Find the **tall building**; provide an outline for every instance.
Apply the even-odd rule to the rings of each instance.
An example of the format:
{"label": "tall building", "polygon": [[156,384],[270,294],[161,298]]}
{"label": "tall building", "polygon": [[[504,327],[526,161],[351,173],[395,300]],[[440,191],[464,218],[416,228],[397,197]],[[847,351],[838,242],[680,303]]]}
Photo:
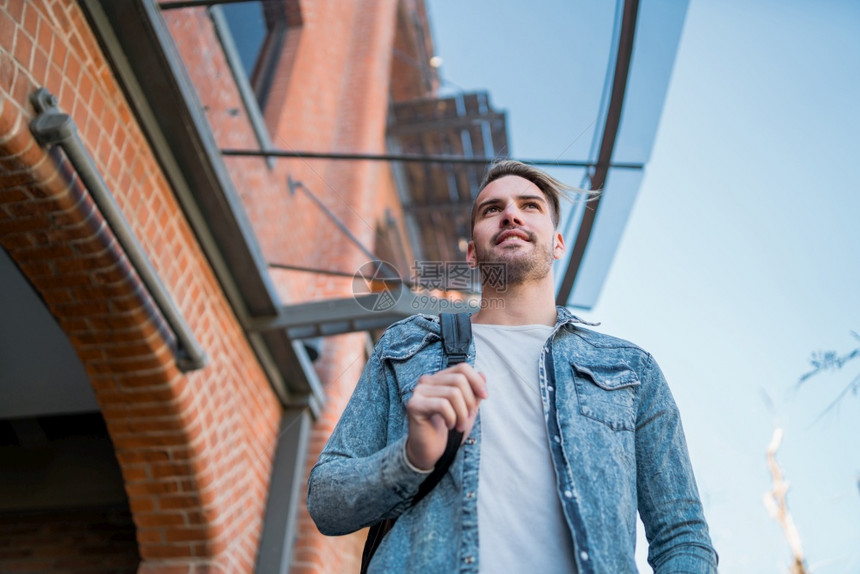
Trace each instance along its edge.
{"label": "tall building", "polygon": [[[0,4],[0,255],[3,325],[0,329],[0,570],[7,572],[203,572],[354,572],[364,535],[329,539],[316,532],[304,509],[304,477],[336,421],[365,362],[372,332],[410,311],[411,290],[403,288],[416,257],[455,256],[462,246],[462,213],[482,166],[446,168],[443,202],[455,205],[446,221],[453,235],[428,239],[423,217],[435,204],[426,182],[434,166],[349,159],[262,156],[268,151],[362,154],[411,153],[488,154],[505,138],[504,117],[492,110],[484,93],[437,101],[432,40],[422,0],[350,1],[337,0],[244,2],[123,0],[11,0]],[[355,281],[353,274],[367,263],[386,274],[383,283]],[[393,287],[396,300],[383,308],[361,304]],[[448,113],[448,123],[420,122]]]}
{"label": "tall building", "polygon": [[[465,256],[471,205],[488,158],[501,157],[508,148],[505,114],[494,109],[486,92],[441,95],[425,0],[0,0],[0,318],[0,572],[27,572],[357,572],[364,533],[330,539],[317,532],[304,507],[306,474],[340,416],[380,329],[442,297],[473,298],[477,283],[447,267]],[[628,194],[603,193],[603,216],[594,223],[597,252],[585,251],[594,217],[583,208],[564,217],[580,248],[560,269],[559,303],[591,305],[598,294],[642,173],[630,180]],[[617,39],[614,87],[600,118],[590,175],[606,182],[621,112],[633,38],[638,1],[626,0]],[[668,70],[654,98],[640,98],[655,130]],[[675,41],[683,19],[685,1],[672,20]],[[455,156],[463,161],[432,161],[433,156]],[[626,107],[627,119],[642,110]]]}

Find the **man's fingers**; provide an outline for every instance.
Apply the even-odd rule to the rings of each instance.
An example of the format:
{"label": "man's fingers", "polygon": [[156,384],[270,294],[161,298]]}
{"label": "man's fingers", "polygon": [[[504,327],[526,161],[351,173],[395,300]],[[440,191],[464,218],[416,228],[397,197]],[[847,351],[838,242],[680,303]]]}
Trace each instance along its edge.
{"label": "man's fingers", "polygon": [[475,395],[480,398],[483,399],[487,398],[487,391],[486,378],[483,374],[478,372],[470,365],[464,362],[454,366],[441,372],[449,371],[463,374],[466,378]]}
{"label": "man's fingers", "polygon": [[445,392],[454,392],[460,395],[465,403],[466,409],[470,414],[477,410],[480,399],[475,393],[466,376],[462,373],[450,372],[440,372],[435,375],[429,376],[425,379],[416,387],[415,392],[419,393],[429,392],[434,390],[447,389]]}
{"label": "man's fingers", "polygon": [[418,422],[422,419],[432,423],[433,417],[437,415],[443,418],[448,429],[456,428],[464,432],[470,425],[477,412],[480,401],[487,397],[486,378],[465,362],[433,374],[425,374],[420,377],[407,406],[410,418]]}
{"label": "man's fingers", "polygon": [[482,383],[482,388],[483,394],[480,398],[484,399],[488,398],[488,394],[487,383],[486,375],[482,372],[478,372],[479,377],[480,376]]}
{"label": "man's fingers", "polygon": [[455,408],[447,397],[441,396],[413,396],[413,400],[410,401],[408,408],[413,414],[418,415],[430,422],[434,416],[441,416],[445,423],[445,426],[449,429],[454,428],[458,422],[458,416]]}
{"label": "man's fingers", "polygon": [[456,384],[461,386],[463,382],[468,386],[473,394],[480,399],[488,398],[486,379],[484,375],[475,371],[473,367],[465,363],[461,363],[453,367],[443,370],[431,375],[424,375],[419,378],[418,384]]}
{"label": "man's fingers", "polygon": [[409,439],[407,443],[408,456],[411,462],[420,468],[428,468],[435,464],[444,449],[446,439],[441,432],[444,427],[450,430],[455,428],[465,434],[470,429],[476,415],[481,400],[487,397],[486,378],[469,365],[464,363],[433,374],[427,374],[420,377],[406,406],[409,418]]}
{"label": "man's fingers", "polygon": [[[454,411],[456,418],[455,425],[460,430],[464,429],[468,419],[476,407],[474,396],[471,401],[464,396],[462,389],[456,386],[430,385],[426,385],[416,392],[420,398],[442,399],[448,402]],[[453,426],[449,424],[449,429]]]}

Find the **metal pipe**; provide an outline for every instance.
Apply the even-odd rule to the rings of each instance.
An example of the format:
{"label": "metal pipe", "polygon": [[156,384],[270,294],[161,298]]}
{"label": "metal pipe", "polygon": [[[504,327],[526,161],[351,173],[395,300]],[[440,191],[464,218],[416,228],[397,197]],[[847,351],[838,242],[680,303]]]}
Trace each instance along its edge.
{"label": "metal pipe", "polygon": [[225,4],[244,3],[248,3],[259,0],[178,0],[174,1],[167,1],[158,3],[158,7],[162,10],[181,9],[199,7],[207,7]]}
{"label": "metal pipe", "polygon": [[69,115],[59,111],[57,99],[44,88],[40,88],[31,95],[31,101],[39,115],[30,124],[31,131],[41,146],[56,145],[62,149],[97,205],[164,318],[175,334],[179,344],[174,352],[177,366],[184,372],[200,369],[206,365],[208,359],[170,295],[164,286],[91,157],[80,139],[74,120]]}
{"label": "metal pipe", "polygon": [[287,181],[290,194],[294,195],[296,189],[302,189],[306,194],[323,212],[344,234],[348,239],[362,251],[373,263],[377,264],[377,270],[382,273],[386,278],[399,280],[400,278],[396,270],[392,271],[388,268],[392,265],[383,261],[362,243],[360,239],[350,230],[342,220],[335,215],[333,211],[326,206],[311,190],[300,181],[294,180],[288,175]]}
{"label": "metal pipe", "polygon": [[[377,154],[320,152],[276,150],[230,149],[222,149],[221,152],[223,156],[241,157],[292,158],[315,159],[383,161],[391,162],[441,163],[456,164],[488,165],[502,158],[478,158],[444,155],[435,156],[419,154]],[[595,162],[543,159],[518,159],[524,163],[537,166],[590,168],[599,165]],[[641,163],[613,163],[608,166],[617,169],[628,169],[641,170],[645,165]]]}

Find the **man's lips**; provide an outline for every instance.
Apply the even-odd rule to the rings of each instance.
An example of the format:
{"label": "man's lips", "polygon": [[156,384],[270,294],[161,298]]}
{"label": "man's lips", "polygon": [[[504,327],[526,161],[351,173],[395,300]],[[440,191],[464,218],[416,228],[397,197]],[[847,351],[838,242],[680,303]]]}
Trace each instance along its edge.
{"label": "man's lips", "polygon": [[517,238],[527,242],[531,240],[530,234],[522,230],[516,229],[508,229],[510,230],[505,230],[498,234],[495,239],[495,244],[498,245],[502,243],[506,240],[510,238]]}

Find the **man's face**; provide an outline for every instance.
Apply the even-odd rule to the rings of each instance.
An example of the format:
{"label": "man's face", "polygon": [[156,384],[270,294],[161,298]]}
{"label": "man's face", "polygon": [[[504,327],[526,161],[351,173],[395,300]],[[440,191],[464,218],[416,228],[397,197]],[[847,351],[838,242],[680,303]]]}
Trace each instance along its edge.
{"label": "man's face", "polygon": [[504,264],[508,285],[518,285],[530,280],[543,280],[551,271],[553,262],[564,254],[564,243],[561,234],[556,230],[552,220],[552,207],[546,196],[536,185],[525,179],[517,176],[506,176],[492,182],[483,189],[476,200],[475,219],[471,241],[468,247],[468,263],[474,267],[484,264]]}

